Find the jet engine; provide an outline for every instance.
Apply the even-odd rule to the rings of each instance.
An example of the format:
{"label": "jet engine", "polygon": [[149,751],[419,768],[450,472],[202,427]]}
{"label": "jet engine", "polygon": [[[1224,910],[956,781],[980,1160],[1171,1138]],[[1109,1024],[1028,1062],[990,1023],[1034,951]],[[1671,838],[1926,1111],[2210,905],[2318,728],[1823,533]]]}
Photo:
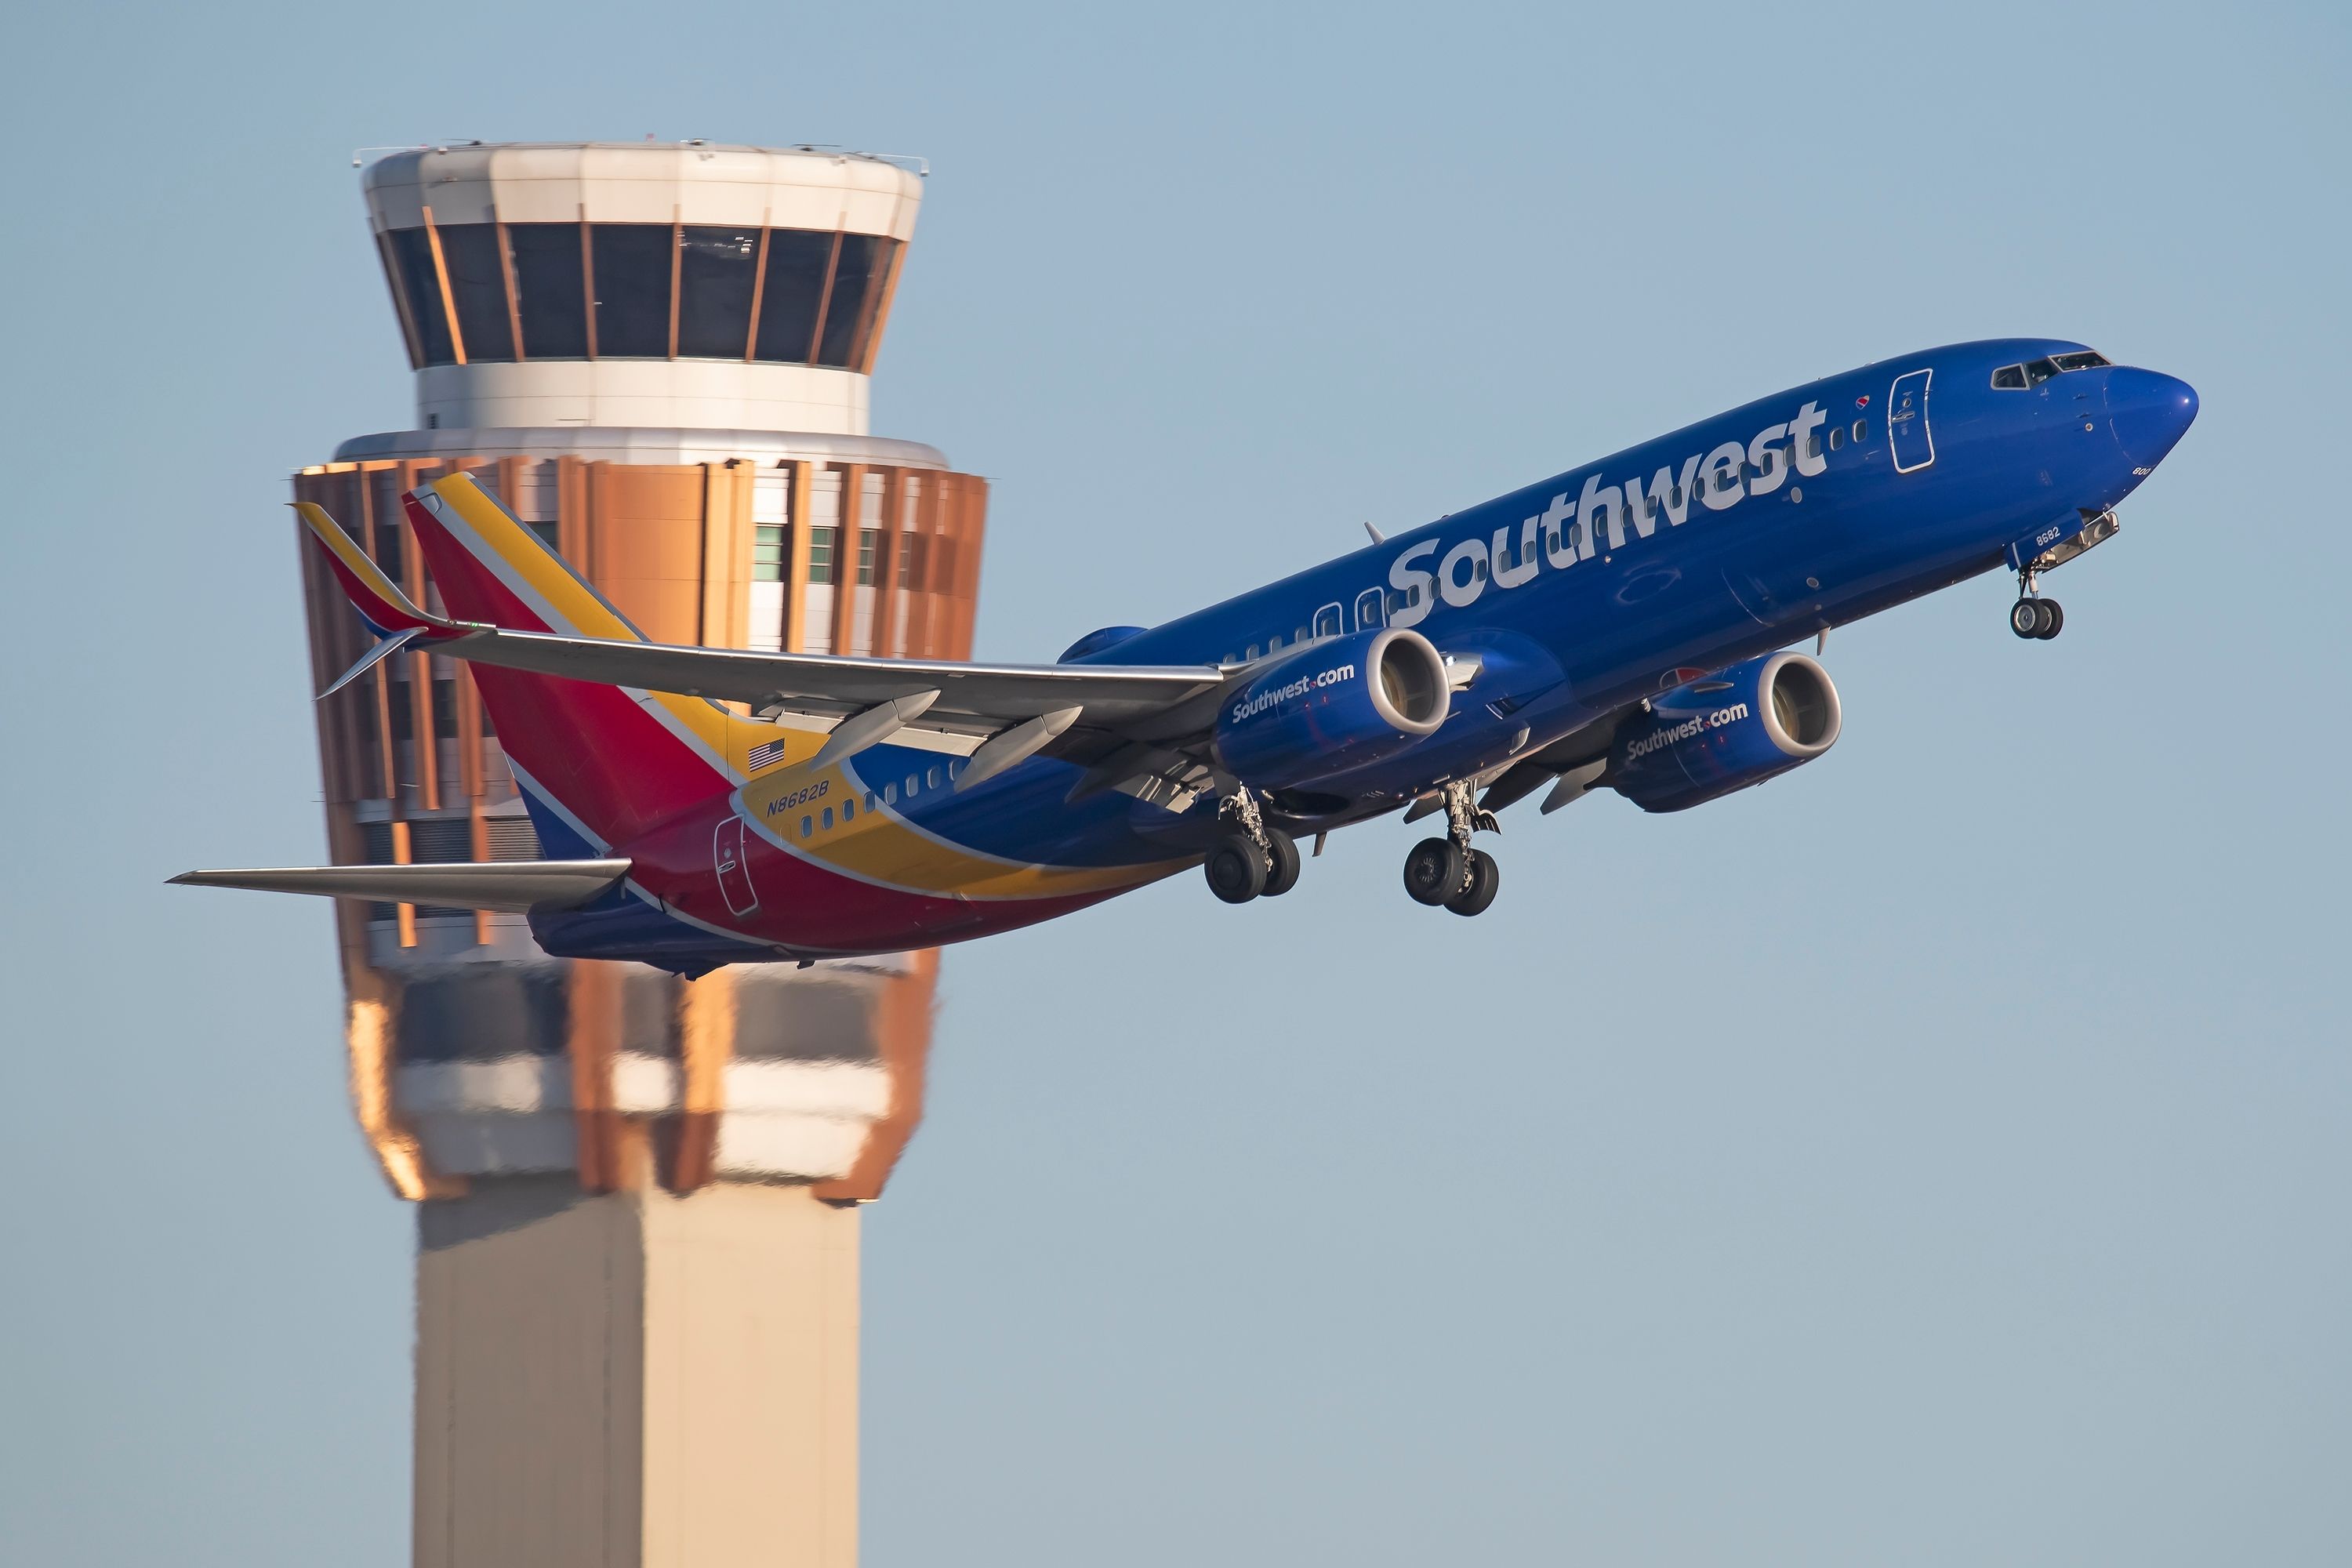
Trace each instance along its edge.
{"label": "jet engine", "polygon": [[1650,702],[1649,711],[1619,726],[1602,780],[1646,812],[1664,813],[1685,809],[1764,782],[1823,753],[1837,741],[1842,710],[1834,686],[1820,663],[1802,654],[1781,652],[1752,659],[1674,689]]}
{"label": "jet engine", "polygon": [[1280,788],[1310,784],[1394,755],[1438,730],[1451,708],[1448,675],[1436,648],[1417,631],[1385,628],[1317,641],[1264,667],[1226,698],[1213,734],[1215,753],[1222,764],[1254,787]]}

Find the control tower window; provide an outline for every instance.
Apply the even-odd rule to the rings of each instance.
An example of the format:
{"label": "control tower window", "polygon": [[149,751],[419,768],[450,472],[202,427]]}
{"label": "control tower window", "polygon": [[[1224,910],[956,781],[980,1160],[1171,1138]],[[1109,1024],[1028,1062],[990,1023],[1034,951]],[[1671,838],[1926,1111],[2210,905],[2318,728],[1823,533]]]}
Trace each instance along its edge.
{"label": "control tower window", "polygon": [[524,355],[531,359],[583,359],[588,355],[582,228],[576,222],[509,225],[508,238],[514,270],[518,310],[522,326]]}
{"label": "control tower window", "polygon": [[597,358],[668,358],[674,229],[667,224],[599,224],[592,226],[592,268],[594,290],[594,342]]}
{"label": "control tower window", "polygon": [[858,363],[873,307],[878,302],[886,249],[882,237],[860,234],[842,234],[840,246],[815,363],[827,367],[852,367]]}
{"label": "control tower window", "polygon": [[495,224],[439,225],[436,231],[467,362],[510,361],[514,358],[513,334]]}
{"label": "control tower window", "polygon": [[758,230],[688,226],[679,231],[679,296],[677,353],[679,356],[741,360],[748,351],[761,237]]}
{"label": "control tower window", "polygon": [[424,365],[439,365],[455,363],[454,345],[426,233],[422,227],[390,231],[389,237],[399,285],[417,331]]}
{"label": "control tower window", "polygon": [[764,362],[807,363],[815,331],[819,301],[824,298],[828,269],[832,267],[835,236],[829,233],[782,229],[772,231],[763,280],[754,357]]}

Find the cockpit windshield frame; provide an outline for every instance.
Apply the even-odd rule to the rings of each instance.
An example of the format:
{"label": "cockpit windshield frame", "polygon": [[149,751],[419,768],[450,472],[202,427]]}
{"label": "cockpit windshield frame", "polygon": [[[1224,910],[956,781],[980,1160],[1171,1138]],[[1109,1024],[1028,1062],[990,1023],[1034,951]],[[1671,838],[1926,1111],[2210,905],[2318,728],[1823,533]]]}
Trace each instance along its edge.
{"label": "cockpit windshield frame", "polygon": [[2084,350],[2068,352],[2027,362],[2000,367],[1991,373],[1990,386],[1996,390],[2027,390],[2063,374],[2112,365],[2112,362],[2095,351]]}

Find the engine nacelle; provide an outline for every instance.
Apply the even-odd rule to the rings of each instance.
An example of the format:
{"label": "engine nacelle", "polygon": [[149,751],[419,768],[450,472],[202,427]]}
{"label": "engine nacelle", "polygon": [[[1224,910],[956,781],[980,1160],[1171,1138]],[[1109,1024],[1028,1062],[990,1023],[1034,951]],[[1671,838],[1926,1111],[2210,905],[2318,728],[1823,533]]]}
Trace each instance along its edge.
{"label": "engine nacelle", "polygon": [[1650,712],[1622,724],[1612,746],[1604,781],[1646,812],[1662,813],[1686,809],[1772,778],[1825,752],[1839,737],[1842,720],[1837,692],[1826,671],[1811,657],[1784,651],[1747,661],[1671,690],[1652,701]]}
{"label": "engine nacelle", "polygon": [[1386,628],[1315,642],[1266,667],[1226,700],[1215,728],[1214,751],[1223,765],[1251,785],[1272,789],[1307,784],[1395,754],[1438,730],[1451,708],[1449,680],[1442,658],[1429,640],[1414,630]]}

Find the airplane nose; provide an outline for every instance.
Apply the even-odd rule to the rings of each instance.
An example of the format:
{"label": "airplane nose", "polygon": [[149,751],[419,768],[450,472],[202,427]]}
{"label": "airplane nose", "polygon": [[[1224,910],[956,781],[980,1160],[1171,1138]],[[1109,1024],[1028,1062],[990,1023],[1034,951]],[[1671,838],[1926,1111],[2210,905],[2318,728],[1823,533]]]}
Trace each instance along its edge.
{"label": "airplane nose", "polygon": [[2158,372],[2132,367],[2116,367],[2109,373],[2106,393],[2112,432],[2121,450],[2141,473],[2155,467],[2172,449],[2195,419],[2200,405],[2196,390],[2184,381]]}

